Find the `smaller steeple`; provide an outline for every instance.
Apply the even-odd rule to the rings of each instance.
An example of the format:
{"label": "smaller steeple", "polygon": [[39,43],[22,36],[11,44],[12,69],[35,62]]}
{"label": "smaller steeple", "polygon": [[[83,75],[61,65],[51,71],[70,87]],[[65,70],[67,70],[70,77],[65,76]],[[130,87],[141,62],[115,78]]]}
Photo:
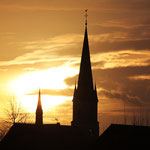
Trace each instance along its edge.
{"label": "smaller steeple", "polygon": [[96,81],[95,83],[95,87],[94,91],[95,89],[95,95],[98,102],[97,90]]}
{"label": "smaller steeple", "polygon": [[37,106],[36,113],[36,124],[41,125],[43,124],[43,113],[41,101],[41,92],[39,88],[39,94]]}

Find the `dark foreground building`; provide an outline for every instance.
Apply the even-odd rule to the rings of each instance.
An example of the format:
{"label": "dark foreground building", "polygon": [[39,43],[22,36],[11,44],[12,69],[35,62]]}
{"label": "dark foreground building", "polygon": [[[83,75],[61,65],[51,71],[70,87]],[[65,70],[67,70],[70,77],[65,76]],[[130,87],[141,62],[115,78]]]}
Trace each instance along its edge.
{"label": "dark foreground building", "polygon": [[14,124],[10,129],[9,131],[0,144],[0,150],[11,150],[9,149],[18,150],[65,150],[69,150],[86,149],[90,146],[89,144],[91,141],[91,139],[87,132],[77,127],[68,126],[64,126],[59,124],[46,124],[42,125],[32,124],[21,124],[17,123],[19,124]]}
{"label": "dark foreground building", "polygon": [[94,149],[99,150],[136,150],[140,149],[141,150],[145,150],[150,148],[150,127],[148,126],[143,126],[127,125],[111,124],[106,131],[95,141],[93,145]]}
{"label": "dark foreground building", "polygon": [[96,138],[92,138],[90,134],[89,135],[87,131],[77,127],[69,126],[63,126],[59,124],[38,125],[34,124],[14,124],[9,131],[0,144],[0,150],[8,150],[12,149],[19,150],[31,150],[29,149],[36,150],[135,150],[139,149],[142,150],[149,149],[150,145],[150,127],[143,126],[125,125],[114,124],[110,125],[106,131],[100,136]]}

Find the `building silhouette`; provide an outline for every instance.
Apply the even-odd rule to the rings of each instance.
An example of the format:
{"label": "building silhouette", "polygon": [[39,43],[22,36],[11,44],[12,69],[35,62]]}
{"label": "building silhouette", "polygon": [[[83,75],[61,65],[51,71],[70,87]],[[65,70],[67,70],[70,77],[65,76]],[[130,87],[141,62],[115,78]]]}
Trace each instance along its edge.
{"label": "building silhouette", "polygon": [[76,126],[81,128],[85,128],[92,133],[90,134],[97,137],[99,134],[99,123],[97,120],[97,106],[98,100],[97,95],[96,84],[94,88],[93,85],[93,81],[91,65],[90,57],[89,44],[88,40],[87,23],[87,15],[86,13],[85,30],[84,39],[82,52],[80,68],[77,87],[75,84],[75,86],[73,98],[73,117],[72,126]]}
{"label": "building silhouette", "polygon": [[10,129],[9,131],[0,143],[0,150],[11,150],[9,149],[18,150],[78,150],[82,149],[86,150],[91,140],[89,135],[88,135],[86,131],[82,130],[77,127],[75,127],[57,124],[47,124],[39,125],[35,124],[19,123],[15,123]]}
{"label": "building silhouette", "polygon": [[38,125],[42,125],[43,123],[43,113],[41,99],[41,92],[39,88],[39,90],[38,101],[36,111],[36,119],[35,123]]}
{"label": "building silhouette", "polygon": [[142,150],[149,149],[150,145],[149,138],[150,140],[150,126],[139,126],[131,125],[115,124],[111,124],[103,133],[102,135],[98,137],[98,138],[93,144],[92,149],[97,150],[97,149],[106,150],[138,150],[138,149]]}

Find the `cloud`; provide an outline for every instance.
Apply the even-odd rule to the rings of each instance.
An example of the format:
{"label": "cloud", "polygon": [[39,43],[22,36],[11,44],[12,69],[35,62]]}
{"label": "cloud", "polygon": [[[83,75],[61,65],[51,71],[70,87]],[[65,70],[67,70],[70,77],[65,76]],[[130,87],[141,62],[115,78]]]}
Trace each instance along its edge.
{"label": "cloud", "polygon": [[79,80],[78,79],[78,75],[71,77],[69,77],[64,80],[67,85],[71,86],[75,85],[75,81]]}
{"label": "cloud", "polygon": [[[129,67],[121,67],[109,69],[101,69],[95,70],[94,74],[96,75],[97,87],[104,89],[109,93],[104,93],[108,96],[116,96],[117,100],[119,97],[123,102],[126,98],[126,100],[130,100],[135,103],[137,99],[137,105],[140,101],[144,106],[146,103],[149,103],[150,96],[149,91],[150,93],[150,87],[149,89],[150,80],[148,79],[142,80],[138,79],[136,80],[129,78],[133,76],[150,75],[150,66],[135,66],[131,67],[131,66]],[[113,89],[114,93],[111,92]],[[119,94],[118,96],[118,92],[119,90]]]}
{"label": "cloud", "polygon": [[[30,42],[24,42],[22,48],[29,51],[30,50],[31,52],[23,54],[23,55],[17,57],[12,60],[8,61],[1,61],[0,64],[2,66],[25,64],[30,64],[46,62],[67,61],[70,57],[70,61],[79,62],[81,53],[82,45],[83,35],[77,34],[66,34],[68,35],[63,35],[50,38],[43,40],[34,41]],[[94,63],[103,62],[103,66],[110,66],[114,67],[119,64],[126,65],[124,64],[137,65],[142,64],[146,64],[146,60],[149,54],[148,52],[149,44],[149,40],[142,40],[128,41],[126,37],[120,39],[120,41],[118,40],[121,33],[117,34],[113,33],[113,35],[111,39],[112,34],[102,35],[91,35],[90,38],[92,52],[93,56],[92,57],[94,61]],[[128,63],[124,63],[125,59],[131,59],[131,56],[137,62],[133,63],[133,61],[128,61]],[[115,66],[111,64],[117,61],[118,61]],[[144,57],[143,58],[141,57],[140,60],[136,58],[142,56]],[[139,48],[139,52],[133,51],[134,50],[138,50]],[[118,51],[117,53],[113,53],[113,51]],[[141,50],[146,52],[140,52]],[[99,53],[100,55],[97,54]]]}
{"label": "cloud", "polygon": [[[33,41],[19,42],[19,49],[14,56],[14,58],[8,61],[2,61],[0,62],[0,66],[23,64],[31,64],[45,61],[53,61],[62,59],[64,60],[67,58],[65,57],[74,59],[76,56],[79,59],[82,47],[83,35],[79,34],[73,34],[69,33],[71,34],[65,34],[57,36],[54,36],[50,38],[38,40]],[[147,31],[141,28],[136,29],[132,30],[123,30],[117,31],[116,27],[116,30],[107,33],[107,32],[99,34],[100,33],[94,34],[89,34],[89,38],[91,53],[94,54],[102,53],[126,51],[149,51],[150,49],[149,42],[150,44],[150,33],[148,32],[144,32]],[[107,20],[109,21],[104,22],[104,26],[108,28],[111,26],[115,26],[118,27],[119,23],[114,22],[116,21],[111,21]],[[122,19],[122,24],[126,26],[131,26],[129,25],[133,23],[129,23],[131,18],[123,20]],[[148,18],[144,18],[142,22],[149,25]],[[18,43],[14,43],[14,45],[18,45]],[[137,18],[136,22],[140,21]]]}
{"label": "cloud", "polygon": [[[143,105],[143,106],[149,104],[150,96],[150,78],[143,79],[141,80],[142,79],[137,77],[142,76],[150,76],[150,67],[149,65],[147,66],[136,66],[120,67],[114,68],[98,69],[94,69],[93,72],[93,76],[96,77],[96,82],[98,90],[99,99],[110,99],[110,102],[113,103],[113,99],[121,100],[119,101],[121,102],[126,102],[127,104],[131,104],[136,106]],[[76,76],[68,78],[64,81],[70,86],[73,86],[75,82],[78,78],[78,75],[76,75]],[[132,77],[136,76],[135,77],[137,76],[136,80]]]}
{"label": "cloud", "polygon": [[129,77],[129,79],[134,80],[150,80],[150,75],[137,75]]}
{"label": "cloud", "polygon": [[[83,36],[75,34],[64,35],[53,37],[49,39],[45,40],[41,40],[29,42],[22,42],[23,46],[22,48],[24,51],[24,54],[20,55],[13,59],[8,61],[0,61],[0,66],[18,65],[21,64],[32,64],[40,62],[55,61],[64,60],[68,60],[68,56],[77,55],[78,53],[78,51],[72,51],[75,49],[78,47],[78,43],[82,42],[81,37],[83,37]],[[25,53],[25,51],[26,49],[32,51]],[[74,59],[70,57],[70,61]],[[72,50],[71,52],[70,50],[71,48]]]}
{"label": "cloud", "polygon": [[[65,88],[67,89],[58,89],[60,90],[54,89],[40,89],[42,90],[42,94],[45,95],[61,96],[72,97],[73,95],[73,89],[69,88]],[[38,91],[32,91],[27,95],[37,95]]]}
{"label": "cloud", "polygon": [[149,51],[137,51],[125,50],[123,51],[113,52],[101,53],[93,54],[91,58],[92,58],[92,65],[93,69],[98,68],[104,69],[107,68],[125,67],[130,66],[145,66],[149,64],[149,60],[148,62],[150,56],[149,53]]}
{"label": "cloud", "polygon": [[93,45],[91,46],[93,50],[94,53],[101,53],[108,52],[119,51],[130,50],[141,51],[145,50],[144,51],[146,50],[149,51],[150,49],[150,44],[149,46],[150,41],[149,38],[148,40],[135,40],[121,41],[117,41],[117,40],[114,42],[101,42],[93,43]]}
{"label": "cloud", "polygon": [[123,92],[115,91],[111,90],[113,91],[111,91],[101,90],[101,96],[107,97],[107,99],[111,99],[113,101],[115,99],[120,100],[127,104],[128,105],[132,106],[131,105],[141,106],[142,105],[141,100],[138,96],[136,96],[128,95],[128,93],[121,91]]}
{"label": "cloud", "polygon": [[[44,0],[36,1],[36,2],[33,0],[24,0],[20,1],[14,0],[15,1],[7,0],[7,2],[3,1],[1,1],[1,7],[6,9],[7,8],[14,8],[26,10],[41,10],[45,11],[52,10],[71,10],[75,9],[76,10],[88,8],[91,10],[100,11],[114,12],[115,10],[118,11],[118,10],[127,12],[130,11],[138,11],[143,10],[143,11],[149,10],[149,6],[150,4],[148,0],[142,0],[144,1],[138,0],[131,1],[129,0],[121,0],[123,1],[115,0],[107,0],[109,1],[101,0],[102,1],[96,0],[92,1],[92,2],[88,0],[89,1],[82,0],[79,2],[72,1],[68,0],[58,0],[54,1]],[[143,9],[144,7],[144,10]]]}
{"label": "cloud", "polygon": [[[140,15],[134,14],[133,16],[132,12],[129,16],[124,13],[119,15],[123,17],[122,18],[118,17],[114,18],[113,16],[107,17],[106,19],[102,18],[102,20],[100,20],[93,22],[91,27],[92,27],[94,35],[92,39],[92,48],[94,51],[94,53],[103,52],[119,51],[126,50],[130,50],[139,51],[148,50],[150,49],[149,45],[150,39],[149,24],[150,26],[150,17],[146,15],[138,14]],[[95,28],[95,33],[94,31]]]}
{"label": "cloud", "polygon": [[104,22],[100,22],[96,24],[92,24],[95,25],[102,27],[109,28],[113,28],[115,30],[120,31],[120,29],[124,30],[125,31],[130,31],[134,29],[141,29],[145,28],[143,29],[147,28],[148,29],[150,23],[149,19],[150,17],[148,16],[142,16],[139,15],[135,17],[131,16],[128,16],[124,18],[121,18],[117,19],[119,18],[105,20]]}

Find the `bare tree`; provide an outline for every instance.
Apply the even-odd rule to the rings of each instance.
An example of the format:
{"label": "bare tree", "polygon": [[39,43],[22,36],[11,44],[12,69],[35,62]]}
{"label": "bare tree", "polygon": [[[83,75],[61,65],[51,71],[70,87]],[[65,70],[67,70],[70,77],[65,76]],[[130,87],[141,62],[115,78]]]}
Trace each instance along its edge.
{"label": "bare tree", "polygon": [[8,105],[6,109],[5,110],[6,119],[5,122],[8,123],[12,124],[17,123],[25,123],[28,117],[28,113],[24,110],[20,102],[18,102],[16,96],[11,96],[8,102]]}
{"label": "bare tree", "polygon": [[4,121],[3,119],[0,127],[0,142],[1,140],[6,134],[11,126],[15,123],[24,123],[26,122],[29,115],[27,114],[30,114],[26,112],[23,108],[21,104],[21,103],[18,102],[16,96],[12,95],[14,96],[10,96],[10,98],[9,98],[7,106],[4,111],[5,117]]}

